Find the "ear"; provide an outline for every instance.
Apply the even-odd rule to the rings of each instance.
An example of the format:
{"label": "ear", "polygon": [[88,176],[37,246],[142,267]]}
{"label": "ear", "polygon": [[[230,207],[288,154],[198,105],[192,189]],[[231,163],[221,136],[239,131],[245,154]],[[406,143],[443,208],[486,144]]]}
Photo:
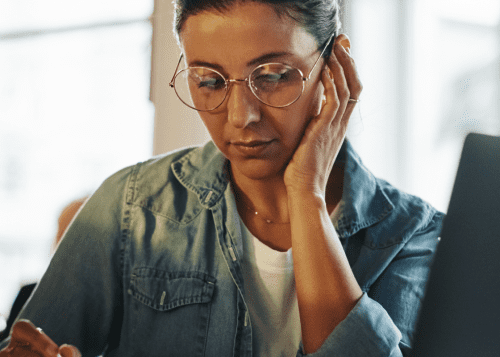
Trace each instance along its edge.
{"label": "ear", "polygon": [[347,35],[345,34],[341,34],[337,36],[335,40],[335,44],[339,44],[346,49],[347,52],[350,53],[350,48],[351,46],[350,41]]}

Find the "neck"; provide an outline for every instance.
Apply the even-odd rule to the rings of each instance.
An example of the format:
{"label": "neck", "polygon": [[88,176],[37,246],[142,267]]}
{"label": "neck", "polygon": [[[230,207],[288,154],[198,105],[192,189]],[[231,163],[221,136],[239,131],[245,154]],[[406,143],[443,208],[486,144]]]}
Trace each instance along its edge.
{"label": "neck", "polygon": [[241,209],[247,209],[258,213],[261,218],[268,219],[274,222],[289,222],[288,210],[287,193],[282,174],[271,178],[255,180],[240,174],[236,169],[231,166],[231,180],[234,190],[236,200]]}
{"label": "neck", "polygon": [[[235,192],[235,198],[241,210],[247,209],[258,213],[261,218],[270,220],[276,223],[281,222],[289,222],[288,201],[288,196],[282,173],[271,178],[261,179],[257,180],[251,179],[241,174],[232,166],[230,166],[231,181]],[[343,189],[344,167],[339,165],[334,165],[329,177],[326,190],[325,199],[329,214],[331,214],[340,201],[342,196]]]}

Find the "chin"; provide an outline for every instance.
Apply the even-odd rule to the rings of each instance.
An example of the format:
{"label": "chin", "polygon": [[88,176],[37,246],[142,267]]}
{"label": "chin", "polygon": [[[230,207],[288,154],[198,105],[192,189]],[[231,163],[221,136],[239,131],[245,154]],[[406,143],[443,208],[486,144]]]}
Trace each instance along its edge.
{"label": "chin", "polygon": [[232,169],[238,171],[239,174],[253,180],[262,180],[273,179],[277,177],[283,177],[284,171],[284,167],[287,167],[283,163],[276,160],[256,159],[247,159],[243,160],[230,160]]}

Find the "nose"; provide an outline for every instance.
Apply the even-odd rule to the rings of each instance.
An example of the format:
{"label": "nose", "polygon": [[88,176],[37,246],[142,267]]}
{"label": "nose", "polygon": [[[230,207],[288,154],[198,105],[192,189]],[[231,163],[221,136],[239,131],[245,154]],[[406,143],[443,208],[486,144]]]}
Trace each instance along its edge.
{"label": "nose", "polygon": [[232,83],[226,98],[227,102],[227,109],[228,121],[237,128],[244,128],[253,122],[258,122],[260,119],[260,102],[251,91],[246,82],[242,81],[236,81]]}

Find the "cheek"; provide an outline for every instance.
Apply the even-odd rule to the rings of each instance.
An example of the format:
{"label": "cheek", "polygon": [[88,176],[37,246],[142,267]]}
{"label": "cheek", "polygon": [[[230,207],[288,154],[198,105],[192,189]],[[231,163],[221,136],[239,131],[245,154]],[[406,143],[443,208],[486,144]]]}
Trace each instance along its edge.
{"label": "cheek", "polygon": [[222,144],[223,138],[223,127],[219,122],[218,118],[211,116],[206,113],[201,114],[201,112],[200,111],[200,116],[204,125],[208,132],[210,136],[216,145]]}
{"label": "cheek", "polygon": [[290,133],[289,138],[293,140],[293,145],[298,144],[311,120],[320,113],[322,104],[323,92],[323,87],[320,82],[316,87],[308,92],[305,92],[301,101],[296,103],[301,105],[296,108],[291,108],[291,113],[286,117],[291,118],[295,118],[291,121],[296,125],[290,125],[290,123],[283,129]]}

